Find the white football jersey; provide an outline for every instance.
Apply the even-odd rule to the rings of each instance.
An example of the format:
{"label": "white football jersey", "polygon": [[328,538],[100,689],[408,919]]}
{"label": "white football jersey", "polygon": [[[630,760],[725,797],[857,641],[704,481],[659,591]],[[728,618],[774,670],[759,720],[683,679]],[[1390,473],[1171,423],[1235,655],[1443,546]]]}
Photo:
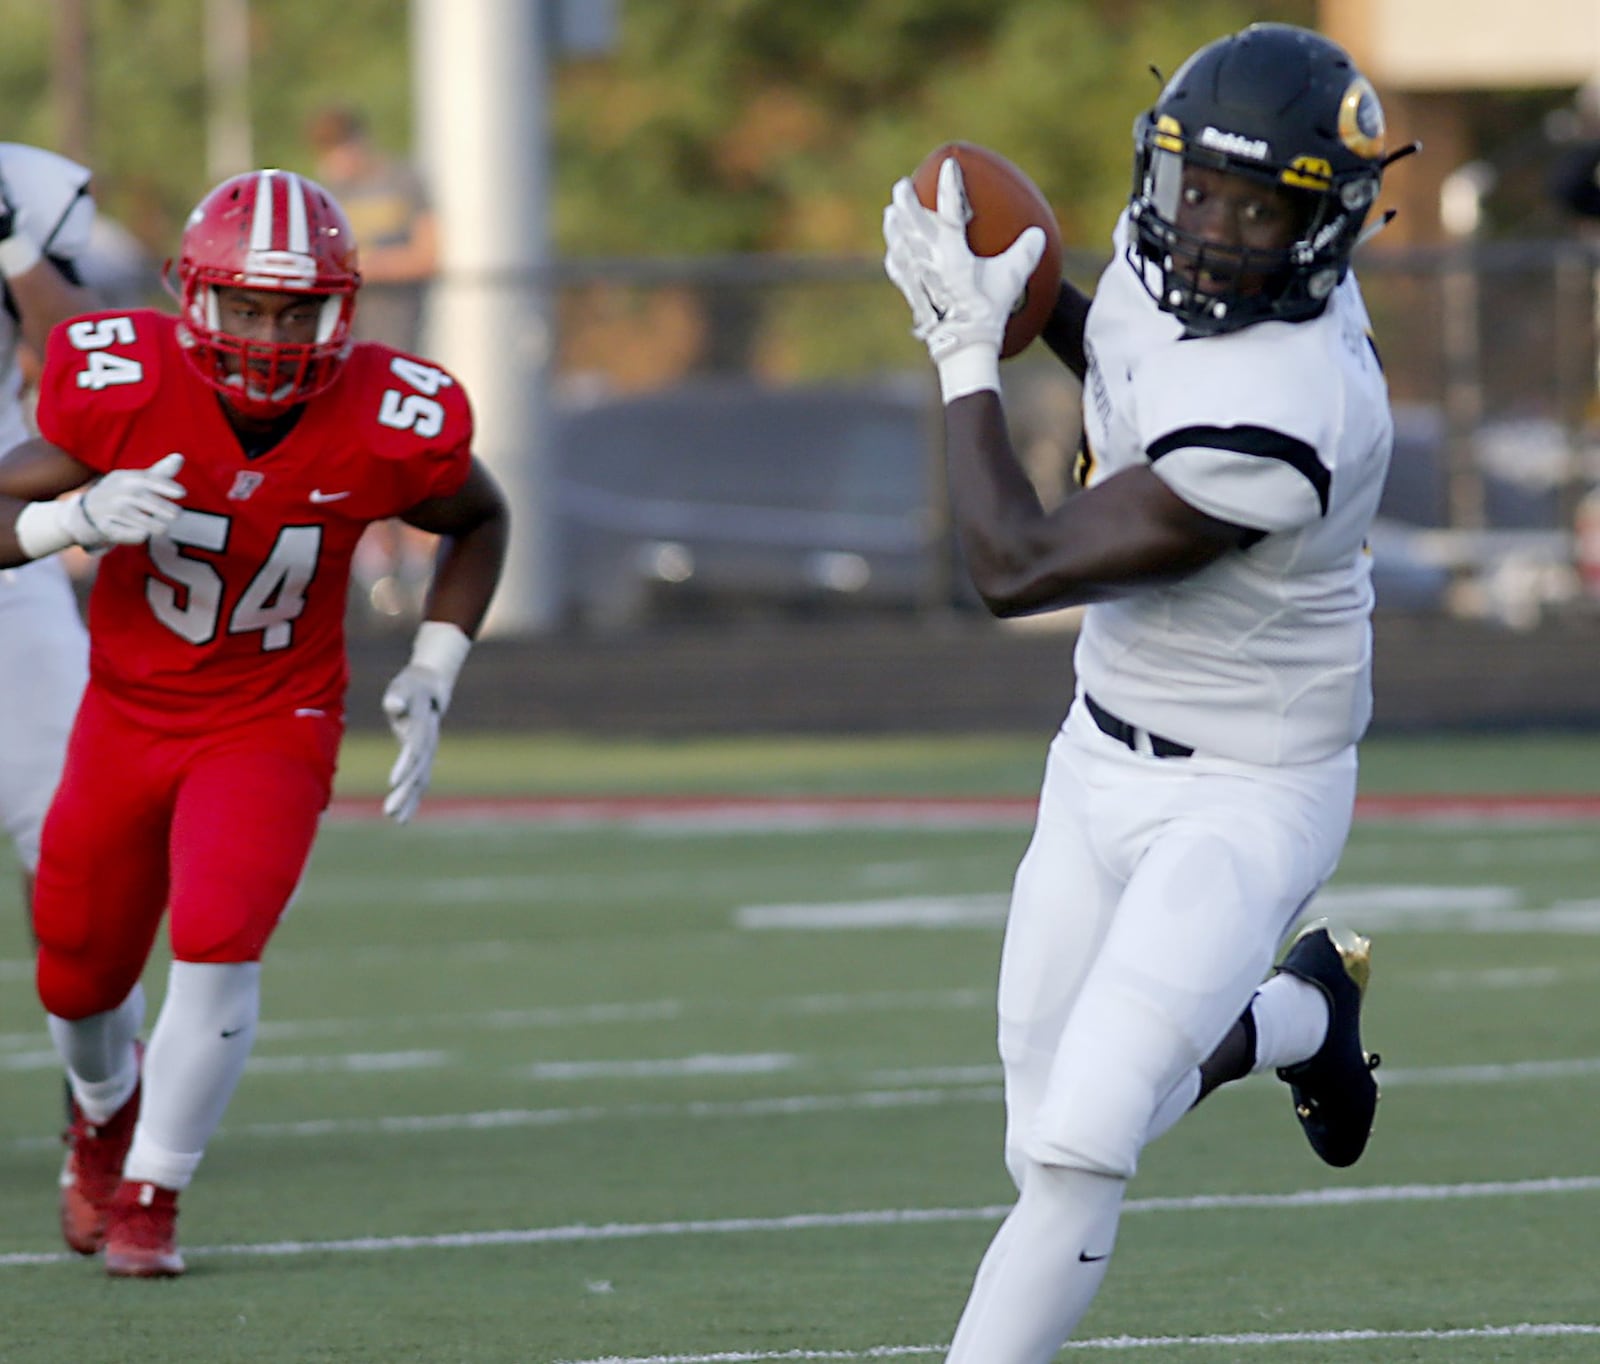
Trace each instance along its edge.
{"label": "white football jersey", "polygon": [[1371,716],[1371,580],[1366,538],[1384,483],[1394,434],[1386,384],[1370,335],[1369,319],[1354,275],[1347,275],[1320,318],[1297,323],[1263,322],[1217,336],[1185,337],[1181,321],[1159,309],[1124,257],[1128,228],[1125,215],[1087,317],[1084,417],[1088,485],[1144,462],[1185,502],[1210,516],[1257,531],[1260,538],[1180,581],[1089,606],[1075,652],[1078,685],[1124,721],[1209,755],[1262,764],[1310,763],[1340,750],[1361,737]]}
{"label": "white football jersey", "polygon": [[[67,571],[58,554],[0,572],[0,824],[11,837],[23,866],[31,871],[37,864],[40,828],[60,774],[67,738],[87,676],[88,642]],[[95,211],[86,168],[53,153],[23,144],[0,143],[0,172],[13,205],[47,256],[75,262],[88,247]],[[21,330],[10,308],[0,307],[0,450],[8,449],[32,435],[22,399],[23,380],[16,356]]]}
{"label": "white football jersey", "polygon": [[[47,256],[74,262],[88,248],[96,207],[89,191],[90,172],[79,164],[51,152],[23,144],[0,142],[0,171],[13,206],[18,209],[27,228]],[[20,401],[22,379],[16,358],[20,329],[11,311],[0,307],[0,450],[6,449],[30,436]]]}

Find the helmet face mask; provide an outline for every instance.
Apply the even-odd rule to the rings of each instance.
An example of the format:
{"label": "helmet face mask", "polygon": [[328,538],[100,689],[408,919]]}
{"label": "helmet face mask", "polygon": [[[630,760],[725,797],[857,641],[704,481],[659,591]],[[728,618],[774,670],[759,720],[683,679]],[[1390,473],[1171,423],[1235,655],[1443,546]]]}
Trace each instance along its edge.
{"label": "helmet face mask", "polygon": [[[1133,232],[1126,259],[1162,309],[1179,317],[1190,334],[1215,334],[1267,320],[1300,321],[1319,315],[1344,275],[1381,182],[1384,152],[1383,114],[1371,86],[1336,45],[1314,33],[1287,25],[1259,24],[1204,47],[1187,61],[1135,126],[1134,182],[1129,211]],[[1184,198],[1207,173],[1256,184],[1286,210],[1294,225],[1285,240],[1267,245],[1217,239],[1185,226]]]}
{"label": "helmet face mask", "polygon": [[[332,385],[351,349],[350,327],[360,278],[353,232],[337,202],[321,186],[287,171],[265,170],[234,177],[212,190],[192,212],[185,229],[177,268],[180,309],[179,341],[192,368],[239,414],[253,419],[273,419]],[[286,297],[295,301],[274,308],[273,300]],[[314,311],[293,306],[300,303],[314,304]],[[279,324],[293,314],[299,323]],[[243,299],[243,311],[228,300]]]}

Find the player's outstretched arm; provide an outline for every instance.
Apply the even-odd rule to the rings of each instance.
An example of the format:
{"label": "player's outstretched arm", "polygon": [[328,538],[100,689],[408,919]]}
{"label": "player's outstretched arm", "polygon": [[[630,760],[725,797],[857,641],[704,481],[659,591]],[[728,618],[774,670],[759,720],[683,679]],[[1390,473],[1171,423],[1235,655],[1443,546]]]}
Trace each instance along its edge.
{"label": "player's outstretched arm", "polygon": [[[116,469],[96,480],[92,469],[49,442],[34,437],[0,456],[0,567],[11,567],[76,545],[95,550],[113,544],[137,544],[165,531],[176,517],[186,490],[174,480],[183,463],[182,454],[169,454],[146,469]],[[81,494],[73,490],[89,485]]]}
{"label": "player's outstretched arm", "polygon": [[974,585],[992,614],[1005,617],[1082,604],[1191,574],[1246,541],[1248,530],[1201,513],[1177,496],[1146,464],[1127,469],[1045,510],[1014,452],[998,394],[979,391],[945,407],[946,449],[951,500],[961,544]]}
{"label": "player's outstretched arm", "polygon": [[425,618],[453,623],[470,637],[475,635],[486,613],[502,570],[509,533],[509,515],[501,490],[489,470],[475,458],[463,487],[455,494],[421,503],[401,516],[406,523],[442,537],[424,612]]}
{"label": "player's outstretched arm", "polygon": [[442,721],[474,636],[485,615],[503,567],[510,521],[502,494],[489,471],[475,460],[463,487],[457,494],[418,505],[401,518],[409,524],[442,536],[432,583],[409,662],[387,687],[381,704],[401,749],[390,773],[384,812],[398,822],[407,822],[417,809],[429,783]]}
{"label": "player's outstretched arm", "polygon": [[19,275],[6,275],[6,287],[17,305],[24,340],[36,354],[43,354],[49,332],[54,326],[68,318],[95,311],[105,305],[94,292],[72,281],[50,259],[43,259]]}

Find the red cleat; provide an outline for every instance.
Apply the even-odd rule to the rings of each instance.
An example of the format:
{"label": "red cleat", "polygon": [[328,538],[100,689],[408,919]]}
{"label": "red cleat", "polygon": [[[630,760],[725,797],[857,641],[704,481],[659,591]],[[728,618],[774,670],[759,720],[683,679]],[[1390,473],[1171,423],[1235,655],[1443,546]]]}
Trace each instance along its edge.
{"label": "red cleat", "polygon": [[142,1278],[175,1277],[185,1273],[186,1267],[176,1244],[177,1191],[149,1183],[122,1181],[112,1202],[105,1238],[105,1268],[109,1276]]}
{"label": "red cleat", "polygon": [[74,1100],[71,1104],[71,1121],[63,1138],[69,1150],[61,1173],[60,1217],[63,1237],[70,1248],[83,1255],[94,1255],[104,1243],[110,1206],[122,1178],[122,1167],[132,1139],[140,1108],[142,1082],[118,1111],[106,1123],[92,1124]]}

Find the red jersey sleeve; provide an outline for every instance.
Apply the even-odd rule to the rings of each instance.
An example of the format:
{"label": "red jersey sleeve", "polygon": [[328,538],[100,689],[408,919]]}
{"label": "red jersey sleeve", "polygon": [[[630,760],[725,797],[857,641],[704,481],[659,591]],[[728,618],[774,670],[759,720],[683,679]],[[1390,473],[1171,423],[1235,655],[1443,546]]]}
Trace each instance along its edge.
{"label": "red jersey sleeve", "polygon": [[117,467],[125,450],[133,464],[149,463],[144,449],[130,450],[126,437],[136,416],[153,401],[160,387],[163,352],[159,337],[172,326],[171,318],[152,310],[92,313],[58,324],[49,335],[41,376],[36,418],[41,436],[99,472]]}
{"label": "red jersey sleeve", "polygon": [[470,402],[460,383],[443,367],[376,343],[357,344],[338,386],[346,390],[339,406],[355,428],[350,432],[358,445],[368,451],[374,466],[368,474],[383,485],[382,503],[373,519],[400,514],[429,499],[453,494],[461,489],[470,468],[474,426]]}

